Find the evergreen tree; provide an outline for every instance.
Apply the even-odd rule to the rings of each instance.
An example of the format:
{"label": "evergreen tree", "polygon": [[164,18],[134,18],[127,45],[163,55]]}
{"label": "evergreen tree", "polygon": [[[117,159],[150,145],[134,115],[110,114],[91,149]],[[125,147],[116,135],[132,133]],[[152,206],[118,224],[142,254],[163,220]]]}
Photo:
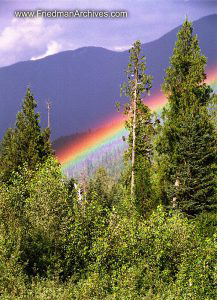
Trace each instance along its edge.
{"label": "evergreen tree", "polygon": [[0,176],[3,181],[8,180],[12,172],[17,164],[19,158],[17,154],[17,150],[15,138],[14,129],[10,128],[8,128],[3,138],[1,147],[0,160]]}
{"label": "evergreen tree", "polygon": [[19,167],[26,163],[28,168],[34,169],[37,163],[45,161],[48,156],[52,154],[52,151],[50,141],[50,131],[47,127],[45,130],[41,131],[39,118],[39,114],[34,112],[37,104],[29,88],[28,87],[24,100],[22,104],[22,109],[17,115],[16,120],[16,124],[15,128],[7,130],[4,137],[2,142],[1,159],[0,165],[1,169],[1,176],[4,181],[7,181],[13,171],[17,171]]}
{"label": "evergreen tree", "polygon": [[[152,193],[151,182],[151,170],[153,155],[153,139],[155,131],[153,121],[153,115],[148,107],[144,103],[141,98],[137,103],[136,119],[135,136],[135,164],[134,168],[135,172],[135,197],[136,205],[141,214],[145,214],[152,207],[151,200]],[[125,152],[125,161],[127,162],[132,159],[132,148],[133,144],[132,123],[133,122],[132,117],[126,122],[126,127],[129,131],[128,142],[128,148]]]}
{"label": "evergreen tree", "polygon": [[164,122],[162,131],[160,135],[157,148],[162,158],[161,164],[164,164],[164,180],[168,202],[174,207],[178,207],[189,214],[195,214],[205,209],[211,209],[216,205],[214,200],[215,188],[215,173],[216,151],[216,142],[214,130],[208,111],[208,106],[212,93],[211,88],[204,83],[206,77],[205,70],[206,58],[201,54],[197,38],[193,33],[192,24],[186,19],[178,35],[178,39],[172,56],[170,60],[170,65],[167,70],[163,86],[163,90],[168,99],[168,107],[164,110],[163,117]]}
{"label": "evergreen tree", "polygon": [[140,211],[144,212],[150,197],[150,171],[152,152],[152,139],[154,131],[152,120],[152,115],[149,108],[143,103],[143,99],[146,94],[149,94],[151,87],[152,77],[146,74],[146,65],[144,56],[141,58],[141,43],[137,40],[130,51],[130,61],[126,73],[128,80],[122,85],[121,92],[124,91],[125,95],[130,98],[130,102],[125,105],[125,114],[129,116],[129,118],[126,122],[126,127],[129,132],[128,141],[128,149],[125,154],[126,161],[131,161],[131,197],[135,198],[138,207]]}

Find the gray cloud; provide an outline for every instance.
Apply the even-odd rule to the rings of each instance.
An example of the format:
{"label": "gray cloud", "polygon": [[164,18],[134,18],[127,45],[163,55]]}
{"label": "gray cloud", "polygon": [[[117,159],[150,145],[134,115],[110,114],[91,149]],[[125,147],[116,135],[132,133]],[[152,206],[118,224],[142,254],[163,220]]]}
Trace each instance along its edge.
{"label": "gray cloud", "polygon": [[[140,39],[143,43],[151,41],[161,36],[170,30],[182,23],[186,15],[192,21],[199,18],[216,12],[216,1],[198,0],[166,0],[109,0],[90,0],[58,1],[53,0],[37,1],[8,1],[1,2],[0,13],[0,66],[7,65],[22,60],[36,59],[56,52],[86,46],[101,46],[106,48],[120,51],[129,47],[136,39]],[[77,9],[112,10],[126,10],[130,13],[127,19],[39,19],[14,19],[14,10],[30,10],[35,8],[48,9]]]}

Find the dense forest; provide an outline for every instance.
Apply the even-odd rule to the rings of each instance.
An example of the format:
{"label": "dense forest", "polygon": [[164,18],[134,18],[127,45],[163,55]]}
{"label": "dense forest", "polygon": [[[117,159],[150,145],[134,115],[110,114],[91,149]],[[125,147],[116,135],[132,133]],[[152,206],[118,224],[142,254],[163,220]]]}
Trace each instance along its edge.
{"label": "dense forest", "polygon": [[81,178],[79,182],[73,178],[69,179],[64,176],[52,150],[49,129],[42,130],[40,126],[39,114],[35,112],[37,104],[31,91],[28,87],[20,110],[17,115],[15,127],[7,130],[1,143],[0,152],[0,299],[186,299],[216,299],[217,273],[217,214],[217,128],[216,124],[217,110],[217,99],[210,86],[205,83],[206,57],[201,54],[197,37],[193,33],[192,23],[186,20],[179,31],[176,44],[166,72],[162,89],[169,102],[160,115],[153,114],[142,100],[151,90],[153,78],[147,74],[145,58],[140,55],[141,45],[139,41],[135,42],[129,53],[129,64],[126,70],[126,81],[120,90],[127,95],[129,101],[123,108],[117,103],[117,108],[128,116],[126,127],[128,131],[127,146],[124,155],[124,167],[119,178],[109,175],[106,168],[100,167],[93,176]]}

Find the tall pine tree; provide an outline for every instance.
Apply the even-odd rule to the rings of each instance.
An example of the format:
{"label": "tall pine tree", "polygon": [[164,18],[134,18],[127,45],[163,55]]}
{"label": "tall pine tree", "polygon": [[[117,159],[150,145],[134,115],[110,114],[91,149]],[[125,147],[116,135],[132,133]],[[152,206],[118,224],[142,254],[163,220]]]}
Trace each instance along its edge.
{"label": "tall pine tree", "polygon": [[149,94],[152,84],[152,76],[145,74],[146,68],[145,57],[141,55],[141,43],[137,40],[130,51],[130,61],[126,70],[127,80],[122,86],[122,90],[124,91],[125,95],[129,97],[130,101],[125,106],[125,114],[129,116],[128,120],[126,122],[126,128],[129,132],[128,139],[128,149],[125,154],[126,161],[131,161],[131,197],[134,199],[139,210],[143,215],[147,210],[150,205],[150,196],[151,192],[150,175],[151,160],[153,151],[152,139],[154,132],[153,122],[152,121],[153,117],[149,108],[144,104],[143,99],[146,94]]}
{"label": "tall pine tree", "polygon": [[[142,215],[146,214],[152,207],[151,199],[152,197],[151,174],[152,161],[153,157],[153,139],[155,131],[153,121],[153,115],[148,107],[144,103],[141,98],[137,103],[136,115],[135,138],[135,163],[134,167],[135,175],[135,189],[134,193],[135,199],[135,203],[139,211]],[[125,126],[129,133],[128,138],[128,148],[125,152],[124,158],[126,162],[131,161],[132,157],[133,134],[132,129],[133,117],[131,116],[127,122]]]}
{"label": "tall pine tree", "polygon": [[212,91],[210,87],[204,83],[206,77],[205,72],[206,57],[201,54],[197,37],[193,35],[193,31],[192,24],[186,19],[178,35],[178,39],[175,46],[173,54],[170,60],[170,65],[167,70],[163,86],[163,90],[168,99],[168,105],[163,114],[163,128],[159,137],[157,149],[161,156],[164,172],[164,181],[168,203],[174,207],[178,208],[192,215],[196,214],[204,210],[210,210],[216,208],[215,192],[216,139],[214,129],[208,111],[208,105],[212,95]]}
{"label": "tall pine tree", "polygon": [[51,155],[52,151],[50,141],[50,131],[47,127],[43,132],[40,127],[39,114],[35,112],[35,108],[38,106],[29,88],[27,88],[26,95],[22,104],[22,108],[20,112],[18,112],[16,119],[16,125],[14,129],[9,128],[6,132],[3,139],[2,144],[1,154],[0,171],[1,177],[3,181],[9,181],[12,171],[17,171],[19,167],[26,163],[27,167],[33,170],[37,163],[45,161],[47,157]]}

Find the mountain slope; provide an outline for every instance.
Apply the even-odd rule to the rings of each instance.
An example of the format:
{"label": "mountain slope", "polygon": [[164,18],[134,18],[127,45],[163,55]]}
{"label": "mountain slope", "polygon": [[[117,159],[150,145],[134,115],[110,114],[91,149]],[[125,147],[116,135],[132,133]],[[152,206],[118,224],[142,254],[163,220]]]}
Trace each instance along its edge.
{"label": "mountain slope", "polygon": [[[13,126],[16,114],[21,104],[21,100],[25,94],[26,86],[30,86],[38,102],[38,109],[41,113],[42,126],[46,126],[47,121],[46,100],[50,99],[52,102],[51,120],[52,126],[52,139],[72,133],[81,132],[100,124],[108,117],[115,113],[115,102],[120,99],[120,84],[124,79],[124,70],[127,66],[129,54],[128,51],[120,52],[115,52],[101,48],[95,47],[86,47],[75,50],[62,52],[39,60],[33,61],[22,62],[6,67],[0,68],[0,137],[1,139],[7,127]],[[145,44],[142,47],[143,54],[147,57],[148,72],[154,76],[153,87],[152,91],[158,90],[163,80],[164,71],[168,64],[179,28],[179,26],[156,41]],[[208,68],[217,65],[217,15],[211,15],[194,22],[194,33],[198,34],[201,48],[203,53],[208,57]]]}

